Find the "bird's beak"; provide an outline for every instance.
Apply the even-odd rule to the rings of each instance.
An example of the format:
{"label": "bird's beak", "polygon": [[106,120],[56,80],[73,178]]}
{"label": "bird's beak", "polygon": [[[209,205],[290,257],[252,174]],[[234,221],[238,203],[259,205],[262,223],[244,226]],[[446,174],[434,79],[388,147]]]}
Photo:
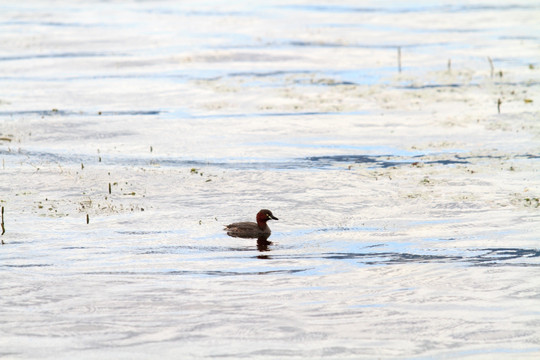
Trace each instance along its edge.
{"label": "bird's beak", "polygon": [[269,214],[270,215],[268,215],[270,219],[276,220],[280,220],[278,218],[274,216]]}

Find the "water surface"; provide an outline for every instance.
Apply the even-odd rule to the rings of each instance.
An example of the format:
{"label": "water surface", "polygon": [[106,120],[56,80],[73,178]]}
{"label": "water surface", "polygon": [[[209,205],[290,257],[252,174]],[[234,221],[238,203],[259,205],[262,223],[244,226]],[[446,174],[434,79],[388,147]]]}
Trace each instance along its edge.
{"label": "water surface", "polygon": [[[4,207],[5,232],[0,249],[0,357],[8,359],[63,358],[332,358],[336,359],[537,358],[540,354],[539,145],[540,83],[538,56],[540,6],[523,0],[506,4],[421,2],[415,5],[392,1],[306,3],[269,0],[250,4],[210,1],[195,4],[173,2],[29,2],[0,5],[0,205]],[[230,222],[252,220],[260,208],[269,208],[281,220],[269,223],[273,232],[269,244],[228,237],[221,228]],[[398,69],[398,47],[401,51],[401,73]]]}

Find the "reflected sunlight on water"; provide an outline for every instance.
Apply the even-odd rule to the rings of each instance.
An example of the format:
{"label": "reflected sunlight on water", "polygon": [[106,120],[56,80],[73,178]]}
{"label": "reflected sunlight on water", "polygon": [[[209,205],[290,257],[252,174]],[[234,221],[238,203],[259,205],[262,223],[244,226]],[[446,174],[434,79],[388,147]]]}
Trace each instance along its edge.
{"label": "reflected sunlight on water", "polygon": [[[539,76],[537,60],[540,6],[523,0],[508,4],[422,2],[414,5],[395,2],[293,3],[267,0],[254,4],[210,1],[202,3],[152,2],[30,2],[0,5],[0,204],[5,210],[5,232],[1,248],[0,357],[20,359],[51,358],[283,358],[385,359],[470,358],[536,358],[540,355],[538,299],[540,295],[539,206]],[[222,226],[236,221],[253,221],[260,208],[269,208],[281,220],[271,223],[272,234],[268,241],[227,237]]]}

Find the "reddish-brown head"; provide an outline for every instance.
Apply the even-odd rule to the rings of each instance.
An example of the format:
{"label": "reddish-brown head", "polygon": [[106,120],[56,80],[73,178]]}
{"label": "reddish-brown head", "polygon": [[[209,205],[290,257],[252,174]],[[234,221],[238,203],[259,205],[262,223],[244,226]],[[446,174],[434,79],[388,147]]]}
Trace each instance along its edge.
{"label": "reddish-brown head", "polygon": [[262,229],[266,228],[266,223],[267,221],[272,219],[274,220],[278,220],[278,218],[273,215],[271,211],[266,209],[263,209],[258,212],[256,217],[258,226]]}

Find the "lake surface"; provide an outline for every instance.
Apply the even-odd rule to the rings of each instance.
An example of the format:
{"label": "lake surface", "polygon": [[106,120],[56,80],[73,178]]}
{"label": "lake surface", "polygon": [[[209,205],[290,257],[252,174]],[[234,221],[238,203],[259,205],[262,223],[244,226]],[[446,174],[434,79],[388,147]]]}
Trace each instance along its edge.
{"label": "lake surface", "polygon": [[[540,355],[540,26],[540,5],[530,1],[492,2],[385,1],[293,2],[267,0],[258,2],[92,1],[31,1],[0,3],[0,204],[4,209],[0,253],[0,359],[146,359],[150,358],[347,359],[430,359],[434,358],[537,359]],[[280,220],[271,222],[271,245],[226,236],[222,225],[238,221],[252,221],[260,208],[269,208]]]}

